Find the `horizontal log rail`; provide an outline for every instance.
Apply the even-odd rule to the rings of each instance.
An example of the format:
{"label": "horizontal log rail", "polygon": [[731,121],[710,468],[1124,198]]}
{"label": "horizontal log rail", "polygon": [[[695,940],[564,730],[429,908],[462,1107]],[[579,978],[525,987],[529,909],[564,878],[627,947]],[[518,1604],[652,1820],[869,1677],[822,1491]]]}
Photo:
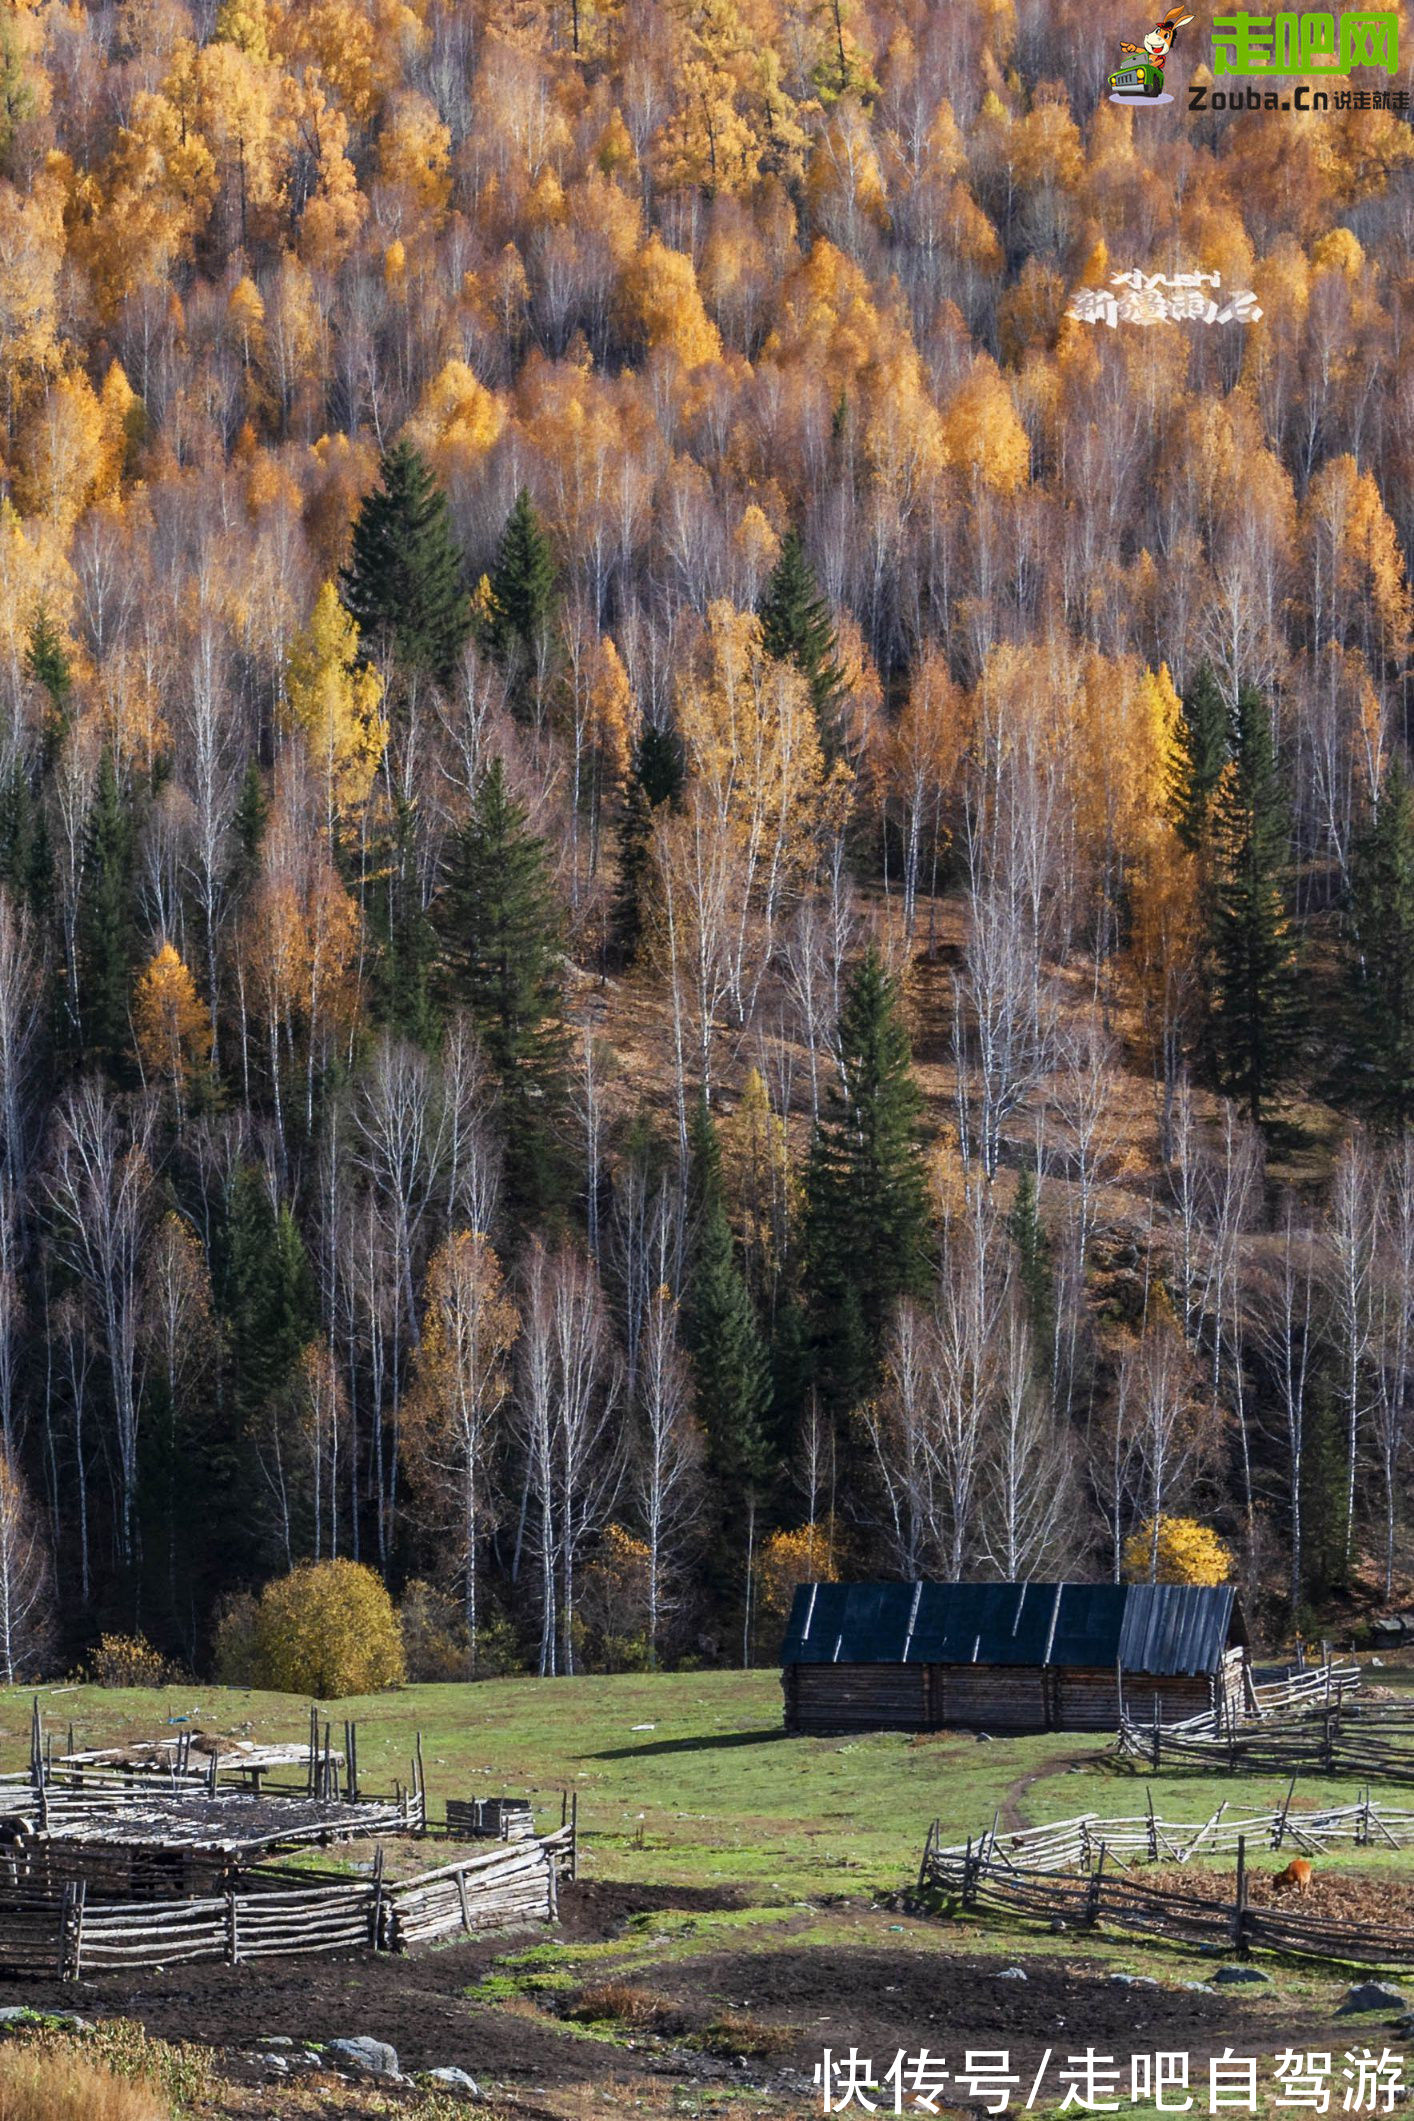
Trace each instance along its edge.
{"label": "horizontal log rail", "polygon": [[453,1934],[480,1932],[557,1919],[559,1876],[571,1875],[575,1857],[574,1822],[546,1836],[503,1843],[397,1884],[384,1880],[381,1849],[371,1878],[350,1882],[304,1874],[282,1883],[278,1872],[244,1873],[239,1889],[199,1897],[111,1901],[90,1899],[83,1879],[68,1878],[54,1891],[36,1891],[0,1878],[0,1971],[12,1976],[39,1975],[68,1979],[107,1968],[136,1969],[196,1960],[238,1961],[253,1957],[337,1952],[363,1948],[397,1952]]}
{"label": "horizontal log rail", "polygon": [[[1232,1810],[1224,1803],[1204,1821],[1176,1822],[1158,1818],[1150,1801],[1145,1814],[1115,1817],[1086,1814],[1040,1827],[1001,1834],[996,1823],[965,1843],[943,1845],[936,1820],[928,1832],[918,1873],[918,1892],[934,1912],[970,1914],[981,1911],[1086,1929],[1107,1926],[1246,1954],[1254,1945],[1289,1956],[1391,1969],[1414,1963],[1414,1933],[1366,1923],[1344,1923],[1284,1907],[1251,1907],[1247,1892],[1248,1850],[1295,1847],[1317,1855],[1341,1846],[1414,1848],[1414,1811],[1377,1804],[1366,1791],[1360,1803],[1305,1812],[1292,1811],[1293,1784],[1283,1805],[1270,1811]],[[1144,1863],[1185,1862],[1202,1855],[1234,1854],[1238,1864],[1233,1898],[1198,1890],[1192,1893],[1147,1883],[1134,1868]]]}

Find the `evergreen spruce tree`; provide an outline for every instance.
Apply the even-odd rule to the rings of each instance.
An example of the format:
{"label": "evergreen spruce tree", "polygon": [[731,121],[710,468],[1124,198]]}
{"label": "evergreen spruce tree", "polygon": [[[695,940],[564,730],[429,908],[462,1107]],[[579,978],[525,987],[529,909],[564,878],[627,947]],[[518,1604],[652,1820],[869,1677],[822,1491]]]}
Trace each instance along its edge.
{"label": "evergreen spruce tree", "polygon": [[72,698],[73,678],[70,660],[62,640],[45,607],[41,604],[31,627],[26,657],[26,668],[31,679],[42,687],[49,699],[54,726],[52,734],[57,739],[68,725]]}
{"label": "evergreen spruce tree", "polygon": [[1347,983],[1350,1003],[1351,1055],[1358,1095],[1374,1116],[1401,1130],[1414,1120],[1414,790],[1402,765],[1395,761],[1385,775],[1377,810],[1357,840],[1352,864]]}
{"label": "evergreen spruce tree", "polygon": [[1008,1226],[1017,1253],[1018,1277],[1025,1300],[1037,1372],[1049,1373],[1051,1367],[1054,1323],[1054,1287],[1048,1238],[1040,1220],[1034,1175],[1029,1166],[1021,1171]]}
{"label": "evergreen spruce tree", "polygon": [[826,1403],[847,1410],[870,1388],[890,1308],[902,1294],[923,1292],[928,1280],[928,1220],[925,1181],[916,1132],[921,1099],[911,1073],[911,1051],[895,984],[871,947],[851,977],[839,1024],[844,1087],[833,1086],[814,1144],[807,1182],[807,1282],[814,1300],[818,1382]]}
{"label": "evergreen spruce tree", "polygon": [[1229,755],[1230,728],[1228,710],[1210,664],[1203,663],[1182,696],[1182,714],[1177,727],[1178,753],[1170,791],[1172,814],[1181,842],[1191,851],[1200,851],[1206,844],[1213,802]]}
{"label": "evergreen spruce tree", "polygon": [[361,629],[363,651],[390,657],[403,672],[420,672],[443,686],[451,682],[471,627],[471,607],[461,583],[462,559],[452,531],[446,498],[417,449],[402,441],[382,455],[379,484],[365,496],[354,524],[350,563],[341,576],[342,601]]}
{"label": "evergreen spruce tree", "polygon": [[131,1044],[129,1006],[135,945],[132,911],[133,825],[109,750],[103,750],[94,798],[88,815],[77,929],[80,1036],[84,1053],[119,1075],[127,1072]]}
{"label": "evergreen spruce tree", "polygon": [[611,912],[611,938],[617,962],[625,966],[633,964],[641,939],[653,828],[660,807],[676,808],[681,800],[684,777],[682,745],[675,733],[646,725],[636,748],[634,766],[618,828],[618,873]]}
{"label": "evergreen spruce tree", "polygon": [[529,828],[526,811],[509,793],[499,758],[485,774],[470,817],[452,845],[447,884],[438,913],[443,992],[450,1003],[468,1008],[499,1086],[508,1190],[513,1209],[530,1221],[561,1203],[567,1178],[560,1136],[567,1095],[566,1072],[567,1041],[559,963],[561,924],[547,869],[544,844]]}
{"label": "evergreen spruce tree", "polygon": [[700,1105],[691,1126],[689,1178],[690,1253],[685,1310],[685,1336],[692,1367],[697,1415],[705,1438],[716,1558],[729,1583],[737,1578],[746,1541],[772,1467],[766,1431],[771,1392],[769,1363],[737,1256],[723,1196],[719,1146],[710,1113]]}
{"label": "evergreen spruce tree", "polygon": [[1289,823],[1264,700],[1254,688],[1241,688],[1233,721],[1231,756],[1213,803],[1214,876],[1211,935],[1213,1028],[1220,1080],[1224,1089],[1244,1100],[1254,1123],[1259,1123],[1273,1093],[1291,1072],[1299,1033],[1296,951],[1287,908]]}
{"label": "evergreen spruce tree", "polygon": [[556,570],[551,549],[527,489],[521,489],[506,521],[491,574],[484,626],[485,645],[504,663],[522,666],[532,664],[555,607]]}
{"label": "evergreen spruce tree", "polygon": [[787,531],[779,556],[758,608],[766,651],[776,659],[794,661],[808,682],[821,739],[829,756],[839,749],[838,715],[843,691],[843,675],[838,664],[838,644],[828,605],[820,591],[799,531],[792,527]]}
{"label": "evergreen spruce tree", "polygon": [[268,1504],[256,1451],[267,1450],[270,1422],[280,1423],[298,1371],[302,1350],[320,1328],[317,1288],[300,1231],[287,1204],[273,1207],[264,1173],[244,1164],[235,1175],[225,1226],[217,1248],[217,1293],[225,1325],[224,1413],[214,1427],[203,1469],[215,1543],[225,1549],[217,1580],[239,1581],[250,1569],[250,1524]]}
{"label": "evergreen spruce tree", "polygon": [[317,1294],[303,1240],[288,1206],[273,1207],[264,1175],[254,1167],[242,1165],[234,1180],[226,1233],[224,1295],[233,1404],[244,1430],[287,1389],[306,1343],[319,1326]]}
{"label": "evergreen spruce tree", "polygon": [[431,990],[437,951],[437,938],[431,922],[423,908],[414,871],[414,853],[410,818],[400,818],[382,984],[384,1018],[392,1028],[429,1051],[436,1045],[440,1028]]}
{"label": "evergreen spruce tree", "polygon": [[241,878],[248,878],[255,873],[268,813],[268,804],[257,760],[251,758],[243,777],[235,813],[235,836],[239,853],[238,868]]}
{"label": "evergreen spruce tree", "polygon": [[18,757],[0,780],[0,882],[16,900],[27,903],[35,914],[43,914],[48,897],[49,851],[43,810],[36,802],[24,760]]}

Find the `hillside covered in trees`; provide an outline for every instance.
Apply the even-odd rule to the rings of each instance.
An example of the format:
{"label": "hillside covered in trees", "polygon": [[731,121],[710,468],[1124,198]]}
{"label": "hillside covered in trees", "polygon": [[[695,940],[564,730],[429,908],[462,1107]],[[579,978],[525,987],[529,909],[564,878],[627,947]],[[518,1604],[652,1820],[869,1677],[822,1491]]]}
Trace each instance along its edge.
{"label": "hillside covered in trees", "polygon": [[[0,36],[0,1678],[73,1662],[108,1628],[202,1668],[264,1582],[311,1558],[368,1562],[403,1603],[411,1666],[427,1674],[770,1653],[789,1584],[812,1571],[1025,1575],[1213,1566],[1214,1532],[1273,1629],[1408,1586],[1414,1328],[1414,791],[1407,762],[1414,480],[1412,134],[1394,109],[1190,116],[1181,84],[1207,57],[1202,25],[1169,63],[1175,107],[1132,112],[1102,98],[1134,8],[1020,0],[17,0]],[[1257,322],[1088,325],[1066,316],[1075,292],[1124,269],[1211,273],[1257,297]]]}

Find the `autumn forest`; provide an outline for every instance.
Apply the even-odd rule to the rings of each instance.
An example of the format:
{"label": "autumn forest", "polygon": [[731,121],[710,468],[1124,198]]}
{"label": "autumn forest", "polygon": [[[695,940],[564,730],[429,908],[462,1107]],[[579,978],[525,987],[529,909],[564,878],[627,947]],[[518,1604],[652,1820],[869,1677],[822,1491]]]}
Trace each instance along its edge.
{"label": "autumn forest", "polygon": [[[1348,1623],[1414,1584],[1414,789],[1408,761],[1414,524],[1414,145],[1393,109],[1202,116],[1113,105],[1102,84],[1145,9],[1027,0],[10,0],[0,43],[0,1678],[73,1668],[108,1634],[188,1669],[242,1675],[254,1594],[304,1561],[355,1558],[387,1582],[414,1677],[772,1659],[792,1584],[815,1574],[1233,1578],[1270,1634]],[[1212,273],[1255,296],[1256,321],[1083,323],[1068,308],[1127,269]],[[1169,62],[1177,85],[1209,60],[1201,22]]]}

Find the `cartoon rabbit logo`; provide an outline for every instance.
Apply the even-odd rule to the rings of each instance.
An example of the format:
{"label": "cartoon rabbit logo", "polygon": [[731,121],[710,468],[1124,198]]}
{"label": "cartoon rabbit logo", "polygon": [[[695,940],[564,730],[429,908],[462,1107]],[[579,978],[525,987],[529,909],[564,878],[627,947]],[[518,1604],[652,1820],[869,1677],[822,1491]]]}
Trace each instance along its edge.
{"label": "cartoon rabbit logo", "polygon": [[1108,77],[1113,100],[1124,101],[1139,97],[1172,101],[1165,93],[1163,69],[1179,29],[1195,18],[1180,4],[1172,7],[1144,37],[1141,45],[1121,43],[1121,66]]}

